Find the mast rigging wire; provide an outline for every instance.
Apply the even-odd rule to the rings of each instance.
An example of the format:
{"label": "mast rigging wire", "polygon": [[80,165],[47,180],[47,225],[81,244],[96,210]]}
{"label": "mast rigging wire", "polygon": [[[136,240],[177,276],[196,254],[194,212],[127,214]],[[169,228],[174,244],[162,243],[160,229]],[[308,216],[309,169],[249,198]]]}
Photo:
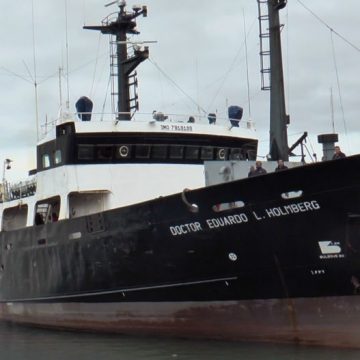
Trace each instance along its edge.
{"label": "mast rigging wire", "polygon": [[346,43],[353,48],[359,52],[360,52],[360,48],[347,39],[342,35],[338,32],[336,31],[322,19],[314,12],[304,4],[303,3],[301,0],[297,0],[306,10],[312,14],[315,18],[336,35],[340,38]]}
{"label": "mast rigging wire", "polygon": [[96,76],[97,68],[99,57],[100,48],[101,40],[101,33],[99,32],[98,40],[98,44],[97,49],[95,62],[94,66],[93,77],[90,92],[90,99],[93,95],[94,87]]}
{"label": "mast rigging wire", "polygon": [[339,96],[340,105],[342,116],[344,127],[344,131],[347,138],[347,125],[346,123],[344,110],[342,98],[342,94],[341,89],[339,76],[336,58],[335,52],[335,48],[333,36],[333,32],[331,29],[330,33],[331,37],[332,51],[333,59],[335,68],[336,78]]}
{"label": "mast rigging wire", "polygon": [[110,74],[108,81],[107,88],[105,94],[104,102],[103,103],[101,115],[101,120],[99,121],[103,121],[104,116],[105,112],[105,108],[107,100],[107,96],[109,91],[109,89],[111,82],[111,76]]}
{"label": "mast rigging wire", "polygon": [[[6,68],[1,66],[0,69],[6,72],[15,77],[17,77],[31,84],[33,84],[33,81],[28,80],[25,76],[18,74]],[[32,75],[31,78],[32,80]]]}
{"label": "mast rigging wire", "polygon": [[[243,41],[232,62],[229,68],[224,75],[222,79],[222,81],[218,89],[210,103],[209,102],[208,109],[210,109],[212,107],[215,101],[224,85],[229,75],[233,70],[240,54],[241,54],[243,48],[245,45],[246,41],[247,40]],[[258,19],[256,17],[253,21],[253,22],[249,28],[248,34],[250,33],[254,25]],[[246,33],[245,36],[246,38]]]}
{"label": "mast rigging wire", "polygon": [[176,82],[167,75],[153,59],[149,57],[148,60],[160,71],[162,75],[168,79],[180,92],[184,95],[197,107],[206,114],[207,114],[207,111],[200,106],[195,100],[182,89],[180,87]]}

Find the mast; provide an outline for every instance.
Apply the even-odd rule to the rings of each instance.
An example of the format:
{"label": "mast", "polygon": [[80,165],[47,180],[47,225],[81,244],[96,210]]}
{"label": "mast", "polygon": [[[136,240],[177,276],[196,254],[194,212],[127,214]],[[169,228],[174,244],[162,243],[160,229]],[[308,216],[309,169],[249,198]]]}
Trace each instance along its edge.
{"label": "mast", "polygon": [[281,44],[281,28],[279,20],[279,11],[285,7],[287,0],[268,0],[269,27],[270,35],[270,85],[271,89],[270,94],[270,155],[272,160],[276,160],[281,159],[288,162],[288,150],[287,127],[289,123],[289,117],[286,113],[284,87],[283,70]]}
{"label": "mast", "polygon": [[[284,87],[283,70],[281,46],[281,26],[279,20],[279,11],[286,6],[287,0],[258,0],[259,16],[260,42],[260,54],[262,82],[262,90],[270,90],[270,156],[271,160],[276,160],[281,159],[287,161],[289,154],[287,134],[287,126],[289,123],[289,117],[286,113]],[[266,74],[269,78],[265,79]]]}
{"label": "mast", "polygon": [[[131,120],[131,110],[135,108],[137,110],[138,106],[136,93],[134,98],[130,98],[130,87],[137,84],[136,80],[131,82],[132,75],[131,74],[141,62],[148,58],[149,54],[148,46],[142,50],[138,48],[134,48],[134,52],[132,56],[128,57],[127,34],[136,35],[140,33],[136,30],[136,23],[135,19],[140,15],[147,16],[147,10],[146,6],[139,7],[134,5],[132,13],[125,10],[126,6],[126,1],[118,1],[119,11],[115,20],[112,20],[108,17],[103,21],[101,26],[84,26],[83,29],[97,30],[104,34],[109,34],[115,37],[116,54],[113,55],[117,58],[111,64],[115,64],[117,81],[117,120]],[[135,99],[135,104],[133,107],[131,104]],[[114,2],[107,5],[112,5]]]}

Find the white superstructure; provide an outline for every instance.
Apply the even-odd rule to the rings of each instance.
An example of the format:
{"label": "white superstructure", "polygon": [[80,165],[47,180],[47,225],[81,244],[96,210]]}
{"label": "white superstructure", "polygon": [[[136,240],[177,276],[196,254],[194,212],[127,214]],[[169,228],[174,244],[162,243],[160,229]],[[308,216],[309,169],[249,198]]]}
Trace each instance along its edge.
{"label": "white superstructure", "polygon": [[[36,213],[40,213],[44,222],[61,220],[95,213],[129,205],[180,192],[186,188],[193,189],[205,186],[204,161],[211,160],[224,160],[256,153],[257,142],[254,129],[250,126],[234,127],[227,125],[212,125],[201,123],[176,122],[172,120],[156,121],[150,116],[148,121],[142,121],[135,118],[131,121],[81,121],[76,116],[60,121],[50,129],[39,143],[37,150],[37,169],[31,180],[14,185],[3,184],[3,201],[1,205],[1,230],[9,230],[34,225]],[[251,149],[245,147],[250,142],[254,145]],[[234,144],[225,146],[230,141]]]}

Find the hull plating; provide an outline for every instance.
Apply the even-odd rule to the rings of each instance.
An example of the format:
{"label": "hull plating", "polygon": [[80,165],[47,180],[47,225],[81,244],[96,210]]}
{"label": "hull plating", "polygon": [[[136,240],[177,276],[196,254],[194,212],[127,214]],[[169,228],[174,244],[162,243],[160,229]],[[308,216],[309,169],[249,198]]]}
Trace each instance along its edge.
{"label": "hull plating", "polygon": [[[302,167],[286,171],[209,187],[174,196],[166,197],[124,208],[55,223],[1,233],[0,301],[2,319],[41,326],[81,330],[191,337],[292,342],[333,346],[360,347],[360,311],[358,291],[360,284],[360,155],[346,159]],[[217,204],[241,204],[223,210]],[[196,212],[189,204],[197,204]]]}
{"label": "hull plating", "polygon": [[360,311],[357,297],[338,297],[336,298],[321,298],[282,300],[262,300],[218,302],[177,302],[97,303],[1,304],[1,319],[37,326],[82,331],[108,332],[134,335],[169,336],[174,337],[197,338],[293,343],[338,347],[351,347],[358,348],[360,343]]}

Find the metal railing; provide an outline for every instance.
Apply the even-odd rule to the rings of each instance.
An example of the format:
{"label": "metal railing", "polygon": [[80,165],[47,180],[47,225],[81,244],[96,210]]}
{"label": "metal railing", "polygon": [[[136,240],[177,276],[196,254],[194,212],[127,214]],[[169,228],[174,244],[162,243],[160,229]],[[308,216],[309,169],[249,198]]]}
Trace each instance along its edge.
{"label": "metal railing", "polygon": [[[225,126],[230,125],[230,120],[227,115],[220,113],[216,114],[216,122],[209,125],[209,115],[188,113],[182,114],[169,113],[160,111],[154,111],[151,113],[144,113],[136,112],[131,121],[132,122],[140,123],[159,122],[163,123],[198,124],[214,126]],[[42,125],[42,136],[44,136],[52,130],[56,126],[62,123],[70,121],[81,122],[82,115],[91,115],[91,122],[112,122],[116,124],[121,123],[121,120],[118,120],[119,116],[125,113],[79,113],[73,112],[75,113],[65,113],[58,118]],[[254,122],[249,120],[243,119],[239,121],[239,127],[250,129],[254,128]]]}
{"label": "metal railing", "polygon": [[6,181],[1,184],[0,189],[0,202],[5,202],[9,201],[28,197],[34,195],[36,191],[37,184],[35,179],[29,179],[31,180],[22,181],[14,184],[10,184],[10,183]]}

